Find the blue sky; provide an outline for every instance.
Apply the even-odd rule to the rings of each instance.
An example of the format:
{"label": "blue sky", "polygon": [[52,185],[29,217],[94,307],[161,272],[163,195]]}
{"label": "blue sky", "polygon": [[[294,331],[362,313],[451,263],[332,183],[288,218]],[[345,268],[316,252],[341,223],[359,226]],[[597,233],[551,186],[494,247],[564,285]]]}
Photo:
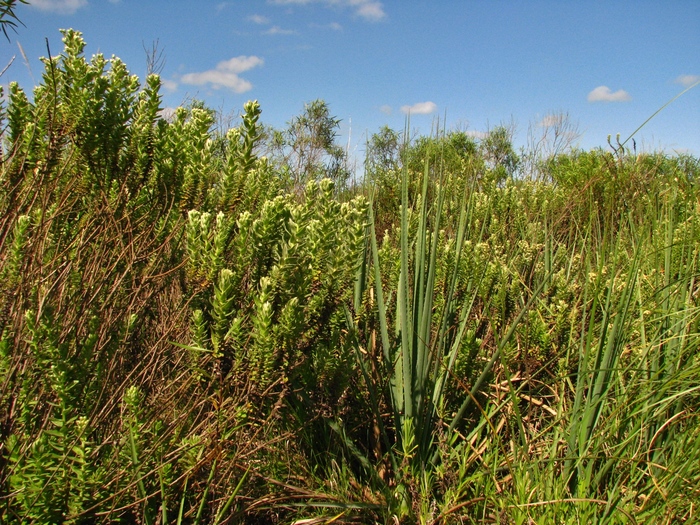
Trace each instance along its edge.
{"label": "blue sky", "polygon": [[[16,13],[25,25],[0,43],[0,69],[16,54],[14,63],[0,79],[0,85],[15,80],[28,89],[43,71],[38,57],[47,55],[45,37],[54,55],[62,51],[59,28],[73,28],[82,32],[87,43],[86,54],[101,53],[120,57],[133,73],[143,78],[146,70],[146,49],[157,40],[165,61],[162,71],[164,106],[175,107],[194,97],[227,115],[235,115],[250,98],[261,102],[263,122],[279,128],[302,111],[304,104],[320,97],[329,103],[332,113],[342,120],[342,137],[361,158],[365,138],[385,124],[402,131],[410,110],[412,130],[429,134],[433,122],[446,116],[447,128],[465,129],[476,136],[499,124],[515,125],[515,145],[526,145],[529,128],[537,135],[544,132],[552,114],[566,112],[581,134],[578,144],[585,149],[606,145],[607,134],[627,136],[666,102],[700,78],[700,0],[629,1],[526,0],[251,0],[247,1],[121,0],[29,0],[31,5],[18,7]],[[700,86],[689,91],[658,115],[635,137],[639,148],[700,154]]]}

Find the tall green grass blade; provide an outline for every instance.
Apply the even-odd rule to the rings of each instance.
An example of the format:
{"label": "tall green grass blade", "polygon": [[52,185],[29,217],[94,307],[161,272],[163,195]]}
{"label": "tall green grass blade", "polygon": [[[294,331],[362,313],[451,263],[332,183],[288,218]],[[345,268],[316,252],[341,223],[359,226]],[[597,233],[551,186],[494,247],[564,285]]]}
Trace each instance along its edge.
{"label": "tall green grass blade", "polygon": [[[375,221],[373,207],[373,201],[368,208],[370,228],[370,244],[374,269],[376,299],[380,329],[380,335],[386,370],[390,371],[389,386],[392,401],[392,408],[394,412],[394,419],[398,421],[399,415],[403,410],[403,394],[402,390],[403,374],[402,362],[394,357],[394,350],[391,345],[389,337],[388,321],[384,297],[377,239],[375,227]],[[374,414],[379,415],[379,411]]]}
{"label": "tall green grass blade", "polygon": [[[412,419],[414,415],[413,410],[413,387],[414,381],[412,365],[412,357],[413,347],[412,343],[413,335],[411,297],[410,289],[408,284],[409,280],[409,224],[408,215],[409,211],[408,182],[408,175],[405,171],[402,181],[402,197],[400,231],[400,270],[396,304],[399,335],[401,343],[400,350],[400,358],[402,366],[402,374],[397,382],[402,391],[403,405],[399,411],[400,419],[397,423],[397,429],[402,429],[404,425],[404,419]],[[401,434],[399,430],[399,439],[401,439]]]}
{"label": "tall green grass blade", "polygon": [[658,114],[677,99],[692,89],[700,85],[700,81],[697,81],[676,95],[667,102],[656,111],[648,118],[626,138],[619,146],[623,146],[638,132],[650,121]]}
{"label": "tall green grass blade", "polygon": [[187,477],[183,485],[183,489],[180,501],[177,520],[175,525],[181,525],[184,516],[185,510],[186,497],[188,493],[187,489],[188,487],[189,477]]}
{"label": "tall green grass blade", "polygon": [[[475,397],[481,390],[490,374],[496,362],[501,358],[501,354],[505,346],[511,341],[520,322],[535,302],[539,299],[538,297],[544,288],[551,275],[546,275],[539,284],[533,291],[527,302],[514,318],[502,338],[499,339],[497,348],[492,356],[486,364],[482,367],[482,371],[457,411],[448,428],[448,433],[453,432],[461,422],[472,403]],[[437,459],[435,454],[432,459]]]}
{"label": "tall green grass blade", "polygon": [[228,512],[231,506],[235,500],[248,476],[251,467],[249,467],[241,477],[229,497],[221,508],[218,512],[215,518],[214,523],[216,525],[220,524],[222,519]]}
{"label": "tall green grass blade", "polygon": [[207,479],[204,491],[202,493],[200,502],[194,521],[194,525],[199,525],[205,508],[208,502],[207,501],[208,497],[212,484],[213,479],[216,471],[217,465],[217,458],[215,458],[212,463],[208,478]]}
{"label": "tall green grass blade", "polygon": [[168,523],[168,515],[167,511],[168,505],[168,501],[165,482],[161,468],[158,472],[159,478],[161,497],[161,513],[162,523]]}

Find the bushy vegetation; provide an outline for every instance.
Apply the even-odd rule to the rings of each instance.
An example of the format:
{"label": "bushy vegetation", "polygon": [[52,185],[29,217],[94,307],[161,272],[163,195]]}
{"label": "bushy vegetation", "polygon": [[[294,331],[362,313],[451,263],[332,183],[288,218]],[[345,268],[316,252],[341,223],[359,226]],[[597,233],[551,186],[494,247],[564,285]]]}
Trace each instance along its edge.
{"label": "bushy vegetation", "polygon": [[246,103],[239,127],[216,133],[214,113],[196,102],[163,118],[157,74],[140,83],[118,59],[84,58],[81,34],[66,30],[62,55],[45,60],[45,75],[30,97],[14,83],[1,109],[0,220],[0,523],[696,523],[700,498],[700,272],[700,162],[691,156],[574,150],[522,163],[503,127],[478,142],[458,130],[410,141],[386,127],[370,139],[364,181],[350,185],[342,149],[334,145],[337,122],[323,101],[314,101],[284,132],[265,129],[257,102]]}

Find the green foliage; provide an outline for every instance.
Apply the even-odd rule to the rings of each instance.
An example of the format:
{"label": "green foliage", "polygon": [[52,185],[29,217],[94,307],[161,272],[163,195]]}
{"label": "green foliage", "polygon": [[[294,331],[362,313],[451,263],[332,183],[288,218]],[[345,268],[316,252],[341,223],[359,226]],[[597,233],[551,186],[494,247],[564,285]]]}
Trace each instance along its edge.
{"label": "green foliage", "polygon": [[226,133],[225,144],[226,149],[224,169],[216,182],[210,195],[211,208],[235,216],[241,210],[253,209],[277,194],[280,184],[271,167],[265,158],[258,157],[255,150],[263,136],[263,132],[258,122],[261,112],[259,104],[255,101],[249,101],[244,107],[243,122],[241,128],[233,128]]}
{"label": "green foliage", "polygon": [[492,171],[491,176],[496,183],[500,183],[514,174],[519,164],[520,160],[512,145],[512,132],[507,128],[503,126],[498,126],[488,132],[480,145],[481,150],[484,157]]}
{"label": "green foliage", "polygon": [[336,143],[340,123],[339,119],[331,115],[329,106],[325,101],[318,99],[305,105],[303,113],[292,119],[285,130],[272,130],[269,146],[282,169],[288,173],[292,190],[300,192],[309,181],[318,181],[324,178],[330,178],[336,185],[338,190],[343,189],[350,174],[347,165],[346,153],[342,147]]}
{"label": "green foliage", "polygon": [[44,60],[45,72],[31,97],[12,82],[0,127],[0,523],[175,523],[382,522],[389,523],[692,522],[697,512],[700,452],[698,415],[700,359],[698,160],[690,156],[632,155],[624,147],[535,158],[537,179],[517,178],[520,162],[503,127],[477,142],[462,132],[448,132],[402,144],[402,135],[385,128],[370,139],[365,181],[348,191],[344,153],[335,143],[338,123],[321,100],[311,103],[279,138],[271,162],[260,154],[271,147],[257,101],[245,103],[239,128],[213,132],[215,114],[197,101],[162,119],[157,74],[140,83],[118,59],[84,58],[81,34],[65,30],[63,54]]}
{"label": "green foliage", "polygon": [[364,200],[359,198],[341,205],[333,199],[334,185],[327,179],[319,183],[309,182],[302,203],[289,196],[266,201],[256,213],[242,212],[235,224],[220,212],[214,221],[210,213],[191,210],[187,227],[188,277],[191,286],[198,292],[192,319],[192,343],[201,349],[196,369],[218,370],[233,376],[225,381],[249,381],[251,390],[261,395],[273,382],[301,389],[304,395],[330,401],[328,395],[340,393],[348,377],[347,359],[342,352],[342,305],[348,298],[364,242]]}
{"label": "green foliage", "polygon": [[399,158],[403,140],[400,133],[397,132],[385,125],[380,130],[369,138],[365,159],[365,170],[368,179],[372,180],[373,174],[385,173],[399,168]]}
{"label": "green foliage", "polygon": [[[146,400],[162,391],[153,388],[155,369],[166,374],[177,369],[168,340],[185,340],[183,321],[187,308],[179,274],[184,253],[181,200],[203,201],[209,192],[185,181],[209,161],[196,144],[197,130],[208,129],[208,117],[194,110],[180,112],[173,124],[160,119],[159,77],[150,75],[143,89],[117,58],[107,61],[97,54],[89,63],[82,55],[84,44],[78,32],[65,31],[63,54],[45,62],[46,71],[31,100],[13,83],[3,128],[3,155],[0,173],[1,253],[0,263],[2,356],[1,400],[2,464],[0,483],[6,497],[0,510],[0,521],[9,523],[33,520],[43,523],[66,522],[94,523],[99,513],[122,507],[119,516],[141,516],[154,521],[159,503],[153,494],[174,500],[159,480],[168,486],[179,477],[164,459],[168,449],[177,451],[181,437],[195,421],[155,419]],[[120,414],[125,385],[132,382],[143,395],[139,416]],[[195,188],[188,196],[182,188]]]}
{"label": "green foliage", "polygon": [[21,4],[28,4],[27,0],[2,0],[0,3],[0,29],[9,42],[9,37],[7,32],[8,28],[15,31],[18,23],[22,24],[22,23],[15,13],[18,1]]}

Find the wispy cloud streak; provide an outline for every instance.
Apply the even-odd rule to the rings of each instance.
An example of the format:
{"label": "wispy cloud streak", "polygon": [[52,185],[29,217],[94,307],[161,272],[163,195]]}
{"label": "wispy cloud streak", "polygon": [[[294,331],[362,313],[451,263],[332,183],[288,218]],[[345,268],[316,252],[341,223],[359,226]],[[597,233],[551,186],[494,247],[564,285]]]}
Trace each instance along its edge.
{"label": "wispy cloud streak", "polygon": [[411,105],[405,105],[401,107],[401,112],[405,114],[429,114],[433,113],[437,110],[437,106],[434,102],[430,101],[421,102]]}
{"label": "wispy cloud streak", "polygon": [[307,5],[315,3],[323,4],[329,6],[340,6],[352,9],[356,15],[370,22],[377,22],[387,17],[382,2],[375,0],[269,0],[269,3],[277,5]]}
{"label": "wispy cloud streak", "polygon": [[31,6],[46,12],[52,12],[60,14],[73,14],[79,9],[87,5],[89,1],[85,0],[32,0],[30,3]]}
{"label": "wispy cloud streak", "polygon": [[211,85],[214,89],[227,88],[237,93],[243,93],[252,89],[253,85],[247,80],[240,77],[239,74],[259,66],[262,66],[264,62],[262,58],[255,56],[240,56],[218,63],[215,69],[208,70],[201,72],[189,73],[182,76],[180,80],[183,84],[196,85]]}
{"label": "wispy cloud streak", "polygon": [[631,100],[629,93],[621,89],[614,92],[607,86],[599,86],[594,89],[588,94],[587,99],[590,102],[625,102]]}

